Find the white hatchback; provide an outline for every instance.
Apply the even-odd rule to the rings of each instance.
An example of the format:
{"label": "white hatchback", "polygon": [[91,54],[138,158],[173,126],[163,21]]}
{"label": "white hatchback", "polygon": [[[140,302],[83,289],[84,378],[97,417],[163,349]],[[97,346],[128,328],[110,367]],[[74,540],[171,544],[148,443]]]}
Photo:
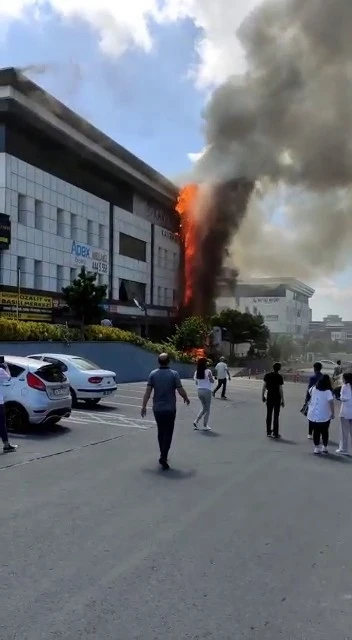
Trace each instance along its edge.
{"label": "white hatchback", "polygon": [[23,430],[28,424],[55,424],[63,418],[70,416],[72,403],[68,379],[60,368],[52,364],[41,362],[36,362],[29,358],[5,355],[4,358],[11,375],[11,381],[2,385],[6,415],[7,426],[9,430]]}
{"label": "white hatchback", "polygon": [[30,355],[29,357],[49,363],[60,366],[62,371],[67,375],[69,380],[73,407],[80,401],[84,401],[87,405],[92,407],[99,403],[101,399],[114,394],[117,389],[116,373],[112,371],[101,369],[94,363],[82,357],[72,355],[48,353]]}

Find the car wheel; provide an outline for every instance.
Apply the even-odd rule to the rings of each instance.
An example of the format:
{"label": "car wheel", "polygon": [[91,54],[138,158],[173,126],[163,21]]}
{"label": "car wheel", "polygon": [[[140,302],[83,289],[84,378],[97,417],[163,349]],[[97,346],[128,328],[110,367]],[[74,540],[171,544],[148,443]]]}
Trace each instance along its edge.
{"label": "car wheel", "polygon": [[101,399],[100,398],[98,399],[94,399],[86,400],[85,403],[87,407],[93,408],[95,406],[99,403]]}
{"label": "car wheel", "polygon": [[9,431],[20,432],[24,430],[28,427],[29,422],[27,413],[24,408],[20,405],[16,403],[10,403],[5,405],[6,421],[6,426]]}
{"label": "car wheel", "polygon": [[72,407],[77,407],[78,402],[77,400],[77,396],[75,392],[71,387],[70,390],[72,401]]}

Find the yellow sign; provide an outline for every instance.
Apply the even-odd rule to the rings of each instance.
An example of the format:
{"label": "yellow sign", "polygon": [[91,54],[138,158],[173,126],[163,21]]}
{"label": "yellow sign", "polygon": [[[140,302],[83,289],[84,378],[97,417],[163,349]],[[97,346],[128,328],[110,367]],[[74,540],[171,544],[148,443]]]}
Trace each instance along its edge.
{"label": "yellow sign", "polygon": [[0,311],[0,317],[2,318],[18,320],[22,320],[38,322],[52,322],[52,315],[47,313],[39,313],[41,312],[33,313],[28,313],[20,311],[17,318],[17,312],[13,311]]}
{"label": "yellow sign", "polygon": [[39,309],[44,309],[51,310],[53,306],[52,298],[48,296],[40,296],[28,294],[18,294],[14,293],[0,292],[0,305],[5,306],[17,307],[22,308],[24,307],[29,308],[32,310]]}

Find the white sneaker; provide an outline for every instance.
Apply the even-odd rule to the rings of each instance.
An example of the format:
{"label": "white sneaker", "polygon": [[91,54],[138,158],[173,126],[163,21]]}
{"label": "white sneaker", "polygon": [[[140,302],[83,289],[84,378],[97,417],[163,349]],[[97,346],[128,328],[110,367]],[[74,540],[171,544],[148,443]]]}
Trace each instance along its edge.
{"label": "white sneaker", "polygon": [[313,438],[313,436],[309,434],[307,435],[307,439],[312,440]]}
{"label": "white sneaker", "polygon": [[322,446],[322,450],[321,450],[323,454],[328,454],[328,447],[326,446]]}
{"label": "white sneaker", "polygon": [[211,431],[211,427],[209,426],[204,426],[204,430],[207,431]]}
{"label": "white sneaker", "polygon": [[339,448],[339,449],[336,450],[336,453],[343,456],[349,456],[349,453],[348,452],[343,450]]}
{"label": "white sneaker", "polygon": [[316,455],[320,455],[321,454],[321,450],[320,447],[314,447],[314,451],[312,452]]}

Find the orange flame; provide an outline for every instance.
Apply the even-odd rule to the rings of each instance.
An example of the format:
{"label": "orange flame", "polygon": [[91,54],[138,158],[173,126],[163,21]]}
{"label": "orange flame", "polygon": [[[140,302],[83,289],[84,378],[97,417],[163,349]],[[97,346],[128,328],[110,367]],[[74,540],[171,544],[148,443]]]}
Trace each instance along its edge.
{"label": "orange flame", "polygon": [[191,303],[193,293],[192,286],[192,278],[193,264],[196,248],[196,225],[194,215],[194,209],[198,192],[198,186],[195,184],[189,184],[182,188],[179,194],[177,203],[176,210],[181,216],[180,233],[184,247],[185,255],[185,283],[184,304],[186,307]]}

